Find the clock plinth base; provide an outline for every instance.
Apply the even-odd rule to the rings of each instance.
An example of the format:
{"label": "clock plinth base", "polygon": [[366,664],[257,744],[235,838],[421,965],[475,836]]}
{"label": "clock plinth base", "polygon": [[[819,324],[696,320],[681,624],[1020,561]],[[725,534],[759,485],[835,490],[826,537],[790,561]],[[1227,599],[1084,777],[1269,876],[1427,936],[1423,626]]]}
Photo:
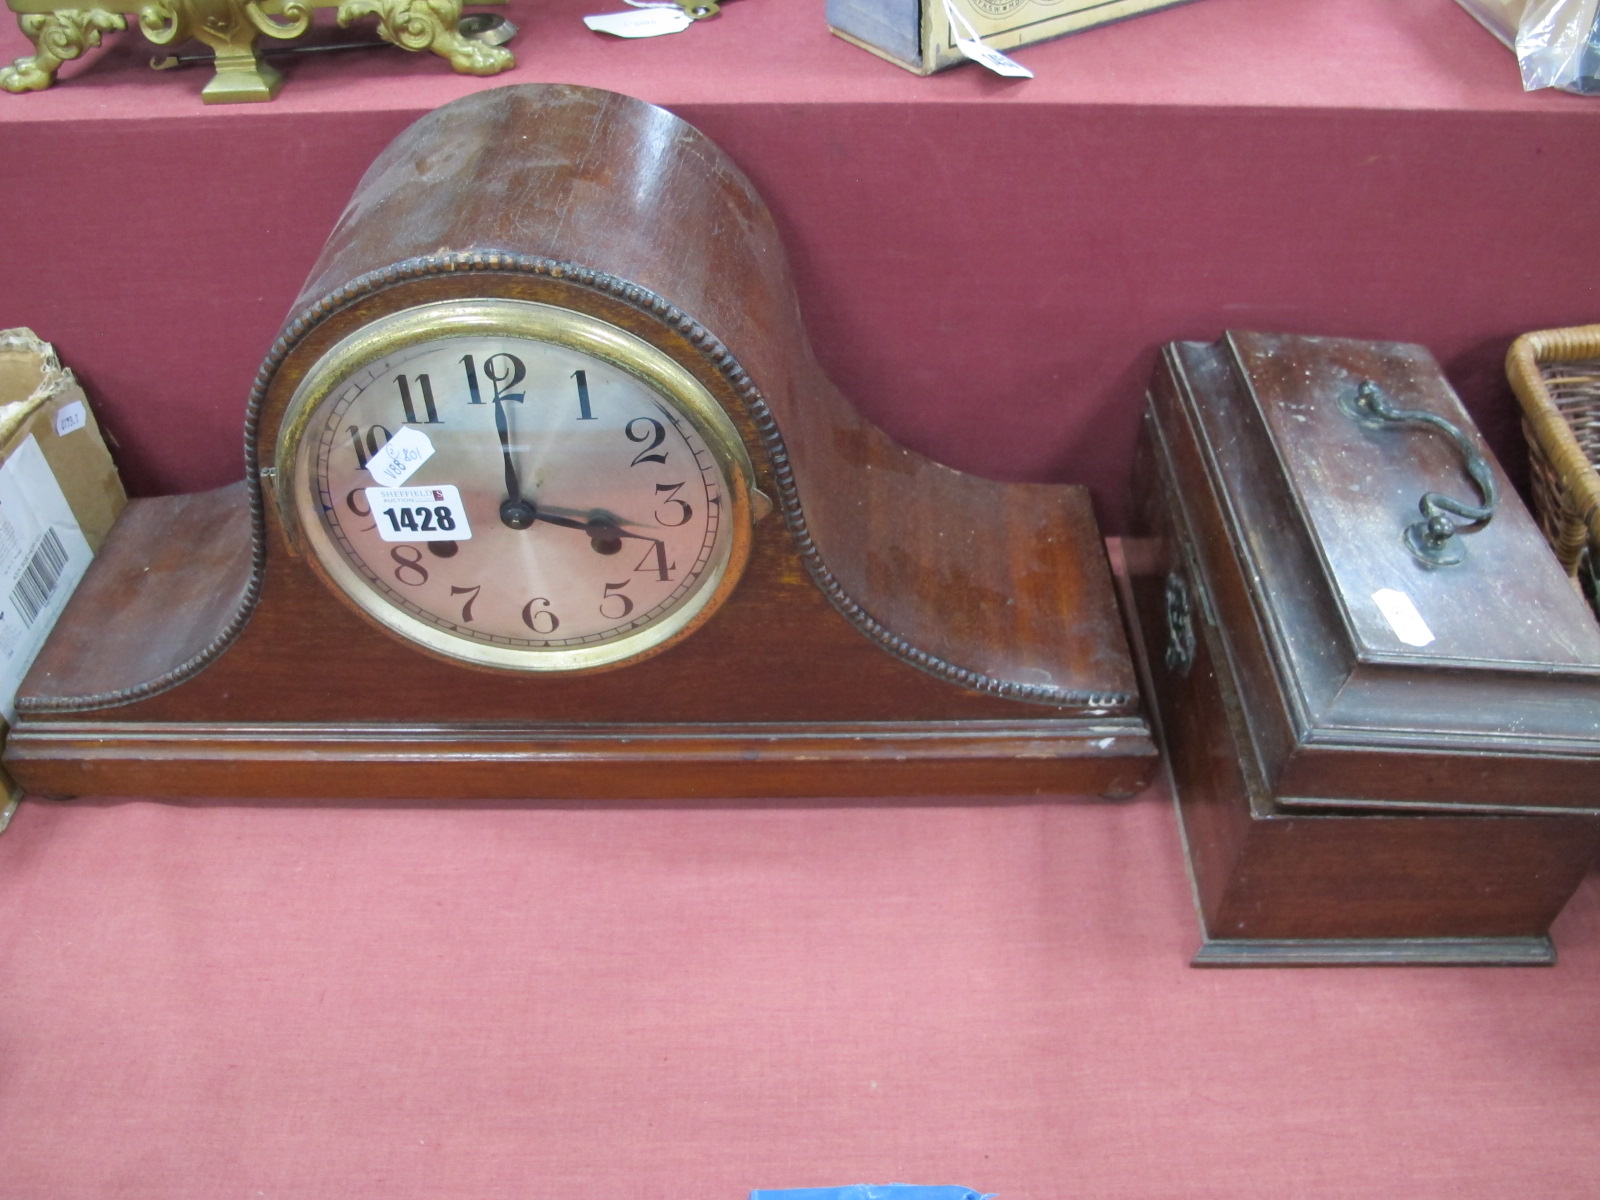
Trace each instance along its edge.
{"label": "clock plinth base", "polygon": [[1127,797],[1144,785],[1152,763],[1150,741],[1140,722],[1083,720],[1014,725],[898,725],[883,723],[682,728],[613,726],[581,729],[516,730],[279,725],[120,725],[68,721],[31,724],[10,764],[30,793],[52,796],[128,794],[157,798],[271,799],[629,800],[1064,794]]}
{"label": "clock plinth base", "polygon": [[[1088,582],[1073,582],[1074,612],[1057,617],[1063,635],[1084,627],[1111,666],[1083,667],[1085,699],[1075,707],[1020,702],[961,688],[905,662],[860,634],[791,563],[779,537],[756,555],[744,585],[761,602],[731,607],[683,645],[646,662],[576,678],[512,676],[426,658],[410,660],[405,684],[396,688],[391,664],[408,650],[322,589],[304,587],[305,561],[282,555],[261,579],[253,577],[248,490],[237,484],[210,493],[130,501],[25,683],[5,762],[25,791],[43,796],[108,795],[211,799],[627,801],[925,796],[1132,795],[1147,783],[1157,763],[1154,742],[1134,697],[1098,695],[1130,669],[1101,544],[1076,534]],[[1039,511],[1037,485],[1006,485],[951,475],[948,482],[1005,495],[1023,486]],[[662,720],[661,696],[674,697],[676,719]],[[1065,527],[1039,536],[1070,543]],[[1062,521],[1082,518],[1075,503],[1066,505]],[[1024,603],[1019,620],[1040,620]],[[1049,489],[1073,501],[1076,489]]]}

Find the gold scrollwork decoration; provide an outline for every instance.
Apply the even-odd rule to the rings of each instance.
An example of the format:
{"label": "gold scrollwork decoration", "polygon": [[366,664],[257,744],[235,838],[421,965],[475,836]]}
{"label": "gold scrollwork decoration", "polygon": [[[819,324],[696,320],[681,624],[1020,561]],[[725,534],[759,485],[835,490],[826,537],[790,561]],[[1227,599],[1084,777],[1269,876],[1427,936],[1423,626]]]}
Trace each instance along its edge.
{"label": "gold scrollwork decoration", "polygon": [[259,33],[281,40],[299,36],[311,26],[313,7],[307,0],[290,0],[281,8],[282,21],[261,11],[259,0],[150,0],[139,11],[139,25],[146,38],[159,45],[196,38],[213,51],[215,76],[202,92],[202,99],[209,103],[269,100],[281,84],[281,75],[261,59],[254,42]]}
{"label": "gold scrollwork decoration", "polygon": [[[256,40],[262,36],[282,41],[297,38],[312,28],[315,7],[332,7],[338,0],[143,0],[125,7],[149,42],[165,47],[196,38],[210,50],[214,74],[200,95],[207,104],[270,100],[282,83],[282,75],[265,61]],[[503,45],[516,31],[504,17],[461,19],[462,0],[343,0],[336,12],[341,26],[368,15],[378,18],[380,36],[388,43],[410,51],[430,51],[448,61],[457,72],[488,76],[515,66],[515,58]],[[19,25],[37,51],[0,70],[0,88],[14,93],[50,87],[61,64],[100,44],[102,33],[126,29],[129,21],[119,13],[96,8],[64,9],[19,15]],[[160,60],[162,66],[202,58],[191,54]]]}
{"label": "gold scrollwork decoration", "polygon": [[173,4],[168,0],[154,0],[139,9],[137,15],[139,27],[144,36],[153,43],[164,45],[188,40],[190,36],[190,8],[182,3]]}
{"label": "gold scrollwork decoration", "polygon": [[376,16],[380,38],[409,51],[429,50],[447,60],[457,72],[482,76],[499,73],[515,65],[513,53],[503,47],[463,37],[457,29],[461,14],[461,0],[348,0],[337,9],[338,23],[344,27],[365,16]]}
{"label": "gold scrollwork decoration", "polygon": [[282,23],[262,11],[257,0],[251,0],[244,7],[245,16],[261,33],[276,39],[289,39],[303,34],[310,27],[313,13],[312,5],[298,0],[291,0],[281,6]]}
{"label": "gold scrollwork decoration", "polygon": [[0,89],[15,93],[41,90],[51,85],[59,66],[82,55],[86,49],[100,45],[102,33],[126,29],[124,16],[99,9],[64,9],[51,12],[19,15],[19,27],[35,47],[37,54],[18,58],[10,67],[0,69]]}
{"label": "gold scrollwork decoration", "polygon": [[309,30],[314,9],[311,4],[293,0],[282,6],[282,22],[262,11],[257,0],[150,0],[138,13],[140,29],[150,41],[163,45],[196,37],[215,47],[220,45],[240,54],[258,32],[279,40],[297,37]]}

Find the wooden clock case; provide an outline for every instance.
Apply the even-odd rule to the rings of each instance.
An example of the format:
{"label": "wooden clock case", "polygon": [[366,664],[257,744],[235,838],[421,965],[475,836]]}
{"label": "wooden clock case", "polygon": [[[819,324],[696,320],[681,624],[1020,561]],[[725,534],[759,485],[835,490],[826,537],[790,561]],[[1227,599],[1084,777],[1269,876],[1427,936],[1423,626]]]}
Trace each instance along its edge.
{"label": "wooden clock case", "polygon": [[[1170,764],[1206,939],[1196,964],[1337,963],[1546,963],[1554,960],[1548,930],[1600,848],[1600,632],[1430,356],[1419,346],[1237,332],[1215,345],[1168,345],[1155,375],[1135,471],[1137,529],[1124,544],[1159,729]],[[1422,562],[1404,542],[1424,491],[1473,500],[1462,454],[1437,427],[1379,425],[1355,418],[1346,404],[1369,382],[1400,408],[1442,416],[1460,429],[1498,485],[1499,506],[1486,526],[1456,535],[1466,552],[1455,566]],[[1389,627],[1376,592],[1404,592],[1427,628]]]}
{"label": "wooden clock case", "polygon": [[[1072,792],[1128,794],[1145,784],[1156,762],[1101,540],[1082,488],[984,481],[937,465],[891,442],[857,415],[820,372],[806,340],[779,236],[752,186],[707,138],[668,113],[624,96],[573,86],[528,85],[484,91],[439,109],[404,132],[368,170],[260,372],[246,426],[247,479],[215,492],[132,503],[24,684],[6,759],[29,791],[225,797],[675,797]],[[756,523],[749,567],[730,600],[695,634],[655,657],[605,671],[560,676],[486,670],[434,657],[376,627],[323,584],[287,537],[274,494],[276,440],[288,398],[310,365],[344,335],[385,313],[435,300],[489,294],[573,307],[626,329],[682,362],[734,417],[774,511]]]}

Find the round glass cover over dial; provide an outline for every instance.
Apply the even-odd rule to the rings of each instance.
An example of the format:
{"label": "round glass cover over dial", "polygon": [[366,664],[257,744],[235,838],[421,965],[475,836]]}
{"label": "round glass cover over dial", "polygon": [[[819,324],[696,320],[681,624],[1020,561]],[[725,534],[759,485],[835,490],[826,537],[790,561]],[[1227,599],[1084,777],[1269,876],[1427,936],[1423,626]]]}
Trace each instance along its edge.
{"label": "round glass cover over dial", "polygon": [[357,606],[392,630],[438,653],[482,665],[523,670],[579,670],[614,665],[660,650],[704,621],[736,583],[750,544],[749,464],[736,429],[710,393],[673,359],[615,326],[570,310],[526,301],[490,300],[423,305],[367,325],[322,357],[297,390],[285,418],[278,462],[293,464],[280,493],[321,571]]}

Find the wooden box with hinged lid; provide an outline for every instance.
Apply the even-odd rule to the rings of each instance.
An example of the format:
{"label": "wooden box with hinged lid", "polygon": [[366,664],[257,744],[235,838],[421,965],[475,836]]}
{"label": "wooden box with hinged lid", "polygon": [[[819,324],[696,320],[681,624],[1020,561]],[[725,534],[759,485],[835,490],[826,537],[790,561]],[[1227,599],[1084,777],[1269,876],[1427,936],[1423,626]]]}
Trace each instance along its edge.
{"label": "wooden box with hinged lid", "polygon": [[1135,470],[1136,525],[1125,547],[1138,624],[1173,779],[1204,929],[1197,964],[1396,962],[1536,964],[1554,961],[1548,929],[1600,849],[1600,631],[1430,356],[1419,346],[1235,332],[1214,345],[1176,343],[1166,347],[1155,375]]}

